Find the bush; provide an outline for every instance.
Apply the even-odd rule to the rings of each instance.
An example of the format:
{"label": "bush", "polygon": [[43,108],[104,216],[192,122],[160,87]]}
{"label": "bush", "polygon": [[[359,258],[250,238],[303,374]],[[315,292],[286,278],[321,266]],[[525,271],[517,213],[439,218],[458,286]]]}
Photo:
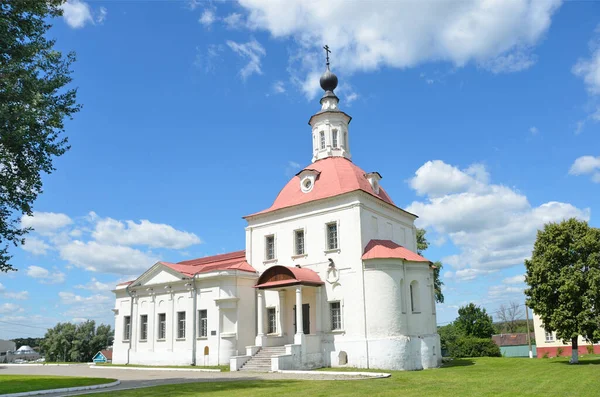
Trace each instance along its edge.
{"label": "bush", "polygon": [[549,358],[549,352],[546,352],[544,353],[542,358],[547,358],[545,359]]}
{"label": "bush", "polygon": [[500,348],[490,339],[486,338],[464,337],[460,337],[455,340],[453,345],[449,346],[449,353],[453,358],[476,357],[501,357]]}
{"label": "bush", "polygon": [[587,352],[588,354],[592,354],[594,353],[594,349],[593,345],[588,345],[586,346]]}
{"label": "bush", "polygon": [[556,356],[558,357],[562,356],[564,349],[562,347],[558,347],[557,349],[557,353]]}

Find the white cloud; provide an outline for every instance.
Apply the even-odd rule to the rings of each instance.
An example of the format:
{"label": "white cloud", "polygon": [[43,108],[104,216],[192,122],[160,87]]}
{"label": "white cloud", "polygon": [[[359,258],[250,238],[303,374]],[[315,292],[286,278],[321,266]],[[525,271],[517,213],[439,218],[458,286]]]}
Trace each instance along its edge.
{"label": "white cloud", "polygon": [[96,23],[101,24],[103,24],[106,19],[108,12],[106,8],[107,7],[100,7],[100,8],[96,17]]}
{"label": "white cloud", "polygon": [[81,296],[70,292],[64,292],[62,291],[58,293],[61,300],[61,303],[66,304],[72,304],[84,302],[105,302],[110,300],[109,296],[98,294],[86,297]]}
{"label": "white cloud", "polygon": [[42,240],[35,237],[27,237],[24,244],[21,247],[22,249],[35,255],[45,255],[51,247]]}
{"label": "white cloud", "polygon": [[355,92],[351,92],[345,96],[345,102],[347,105],[351,105],[351,103],[358,99],[359,95]]}
{"label": "white cloud", "polygon": [[600,45],[593,45],[593,50],[590,59],[579,59],[572,69],[572,72],[577,76],[582,78],[585,84],[587,91],[592,95],[600,95]]}
{"label": "white cloud", "polygon": [[23,300],[27,300],[29,297],[29,292],[27,291],[21,291],[19,292],[4,292],[3,296],[8,299]]}
{"label": "white cloud", "polygon": [[590,174],[593,182],[600,183],[600,156],[596,157],[592,156],[581,156],[575,160],[570,169],[568,174],[575,175],[579,175]]}
{"label": "white cloud", "polygon": [[20,307],[20,306],[13,303],[5,303],[1,305],[0,306],[0,314],[4,314],[20,312],[24,310]]}
{"label": "white cloud", "polygon": [[212,44],[207,46],[207,48],[205,51],[200,48],[196,48],[196,55],[194,63],[194,66],[206,73],[214,73],[216,69],[217,65],[222,59],[222,54],[225,46],[221,45]]}
{"label": "white cloud", "polygon": [[502,300],[507,302],[516,300],[521,301],[522,299],[517,298],[525,298],[524,293],[524,287],[518,287],[503,285],[497,285],[495,286],[491,286],[488,290],[488,295],[490,299],[494,301],[498,301]]}
{"label": "white cloud", "polygon": [[273,91],[274,93],[279,94],[285,93],[286,89],[285,90],[285,85],[283,81],[276,81],[273,85]]}
{"label": "white cloud", "polygon": [[102,292],[109,291],[112,289],[113,285],[106,284],[99,281],[95,278],[92,278],[91,281],[84,285],[76,285],[75,288],[80,289],[84,289],[94,291],[98,291]]}
{"label": "white cloud", "polygon": [[212,10],[206,9],[201,15],[199,22],[200,23],[206,27],[209,27],[215,22],[216,18],[215,14]]}
{"label": "white cloud", "polygon": [[502,282],[504,284],[520,284],[525,282],[525,276],[523,275],[517,275],[515,276],[509,277],[504,279]]}
{"label": "white cloud", "polygon": [[429,161],[417,170],[414,178],[409,181],[411,185],[419,194],[427,196],[423,201],[416,201],[409,205],[407,210],[418,215],[417,227],[431,227],[437,234],[447,236],[461,252],[441,260],[457,270],[455,276],[461,279],[472,279],[496,270],[522,264],[525,258],[530,256],[537,230],[547,223],[572,217],[589,220],[590,209],[579,209],[567,203],[548,202],[536,207],[532,207],[526,196],[506,186],[491,184],[486,169],[481,165],[475,165],[463,170],[440,161]]}
{"label": "white cloud", "polygon": [[529,128],[529,132],[533,135],[537,135],[539,132],[538,128],[534,126],[533,126]]}
{"label": "white cloud", "polygon": [[369,71],[382,67],[405,68],[432,61],[447,61],[459,67],[472,62],[495,73],[519,71],[529,67],[535,62],[535,56],[532,52],[533,47],[543,38],[551,23],[551,17],[561,4],[560,0],[537,1],[523,0],[470,0],[457,2],[405,1],[355,1],[333,0],[325,2],[316,2],[300,0],[240,0],[240,4],[248,13],[247,24],[252,29],[266,30],[276,38],[293,38],[298,48],[293,51],[293,58],[300,61],[298,67],[303,77],[298,77],[302,89],[312,98],[318,91],[309,75],[323,71],[323,61],[313,64],[302,60],[306,57],[322,60],[323,56],[321,46],[327,42],[333,49],[332,60],[333,67],[351,73],[355,71]]}
{"label": "white cloud", "polygon": [[86,2],[78,0],[69,0],[61,6],[63,13],[63,17],[66,23],[72,28],[80,28],[84,27],[87,22],[93,23],[93,20],[90,7]]}
{"label": "white cloud", "polygon": [[59,229],[71,224],[73,222],[70,217],[62,213],[44,212],[33,212],[33,216],[25,215],[21,218],[21,226],[25,228],[33,228],[37,232],[41,234],[51,234]]}
{"label": "white cloud", "polygon": [[223,18],[223,21],[228,29],[237,29],[242,27],[246,25],[244,23],[242,14],[238,13],[233,13]]}
{"label": "white cloud", "polygon": [[180,249],[201,243],[200,238],[193,233],[177,230],[170,225],[153,223],[147,220],[141,220],[139,224],[133,221],[127,221],[123,222],[115,220],[111,218],[105,218],[97,222],[92,237],[99,242],[104,244],[127,245],[144,245],[156,248],[161,248]]}
{"label": "white cloud", "polygon": [[60,254],[61,258],[69,262],[75,266],[91,271],[105,272],[117,274],[135,274],[147,269],[158,261],[158,258],[151,255],[129,247],[117,245],[102,244],[95,241],[84,242],[76,240],[60,247]]}
{"label": "white cloud", "polygon": [[229,40],[226,42],[230,49],[249,62],[240,70],[240,74],[243,80],[245,80],[253,74],[262,74],[261,63],[261,58],[266,55],[266,50],[258,41],[254,40],[242,44]]}
{"label": "white cloud", "polygon": [[65,274],[58,271],[52,272],[42,267],[32,265],[27,268],[27,275],[35,279],[39,279],[41,283],[46,284],[58,284],[64,282],[65,278]]}

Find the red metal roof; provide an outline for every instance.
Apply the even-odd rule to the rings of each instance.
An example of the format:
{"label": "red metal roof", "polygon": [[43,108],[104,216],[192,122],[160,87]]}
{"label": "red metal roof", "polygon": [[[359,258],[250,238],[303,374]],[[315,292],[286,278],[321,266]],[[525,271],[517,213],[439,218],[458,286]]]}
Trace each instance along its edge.
{"label": "red metal roof", "polygon": [[280,192],[270,208],[248,216],[258,215],[304,203],[336,196],[353,191],[361,190],[391,205],[395,205],[384,189],[380,187],[378,194],[374,191],[365,176],[366,172],[344,157],[330,157],[316,161],[308,166],[303,170],[312,170],[320,172],[311,191],[307,193],[301,192],[300,181],[300,177],[296,175],[292,178]]}
{"label": "red metal roof", "polygon": [[303,285],[318,286],[324,284],[317,273],[310,269],[304,268],[282,266],[280,265],[275,265],[266,270],[260,277],[255,288],[259,288],[263,289],[295,285]]}
{"label": "red metal roof", "polygon": [[117,286],[124,285],[128,285],[134,282],[136,280],[130,280],[132,281],[128,281],[117,284]]}
{"label": "red metal roof", "polygon": [[245,250],[223,254],[207,257],[188,260],[177,263],[172,263],[161,261],[162,264],[180,273],[190,276],[200,273],[204,273],[223,270],[238,270],[252,273],[256,273],[256,271],[251,265],[246,262],[245,254]]}
{"label": "red metal roof", "polygon": [[404,247],[389,240],[372,240],[367,244],[362,257],[363,260],[374,259],[385,259],[396,258],[414,262],[426,262],[431,263],[431,261],[412,251]]}
{"label": "red metal roof", "polygon": [[101,350],[100,352],[107,360],[111,360],[112,362],[112,355],[113,351],[111,350]]}

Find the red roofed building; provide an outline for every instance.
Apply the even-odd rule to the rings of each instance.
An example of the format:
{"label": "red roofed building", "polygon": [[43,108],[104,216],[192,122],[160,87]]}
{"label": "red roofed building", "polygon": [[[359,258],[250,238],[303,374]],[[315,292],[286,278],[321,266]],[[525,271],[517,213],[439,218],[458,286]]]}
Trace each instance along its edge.
{"label": "red roofed building", "polygon": [[306,369],[325,366],[341,366],[409,370],[437,367],[441,361],[439,337],[437,333],[432,262],[416,253],[416,216],[398,207],[381,185],[381,173],[364,171],[352,161],[349,131],[350,116],[338,108],[339,100],[335,94],[338,79],[328,68],[320,80],[325,93],[320,101],[321,109],[310,118],[312,150],[311,163],[290,179],[269,207],[244,217],[246,222],[246,250],[178,262],[159,261],[137,279],[116,286],[114,363],[220,365],[229,363],[232,370],[255,370]]}

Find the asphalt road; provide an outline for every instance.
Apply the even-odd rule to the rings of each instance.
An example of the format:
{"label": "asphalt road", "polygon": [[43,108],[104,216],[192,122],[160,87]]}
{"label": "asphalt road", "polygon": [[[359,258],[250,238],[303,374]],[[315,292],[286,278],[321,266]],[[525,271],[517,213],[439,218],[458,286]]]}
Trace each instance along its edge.
{"label": "asphalt road", "polygon": [[[325,372],[316,372],[309,374],[251,373],[253,372],[215,372],[181,371],[136,370],[108,368],[110,369],[102,369],[90,368],[88,364],[60,366],[21,366],[17,365],[5,366],[0,365],[0,375],[8,374],[45,375],[93,377],[120,379],[121,385],[92,391],[68,393],[56,393],[43,395],[48,397],[71,396],[135,388],[154,386],[158,385],[197,382],[254,380],[280,380],[289,379],[312,380],[340,380],[340,375],[329,375]],[[343,377],[347,379],[359,379],[356,377]]]}

